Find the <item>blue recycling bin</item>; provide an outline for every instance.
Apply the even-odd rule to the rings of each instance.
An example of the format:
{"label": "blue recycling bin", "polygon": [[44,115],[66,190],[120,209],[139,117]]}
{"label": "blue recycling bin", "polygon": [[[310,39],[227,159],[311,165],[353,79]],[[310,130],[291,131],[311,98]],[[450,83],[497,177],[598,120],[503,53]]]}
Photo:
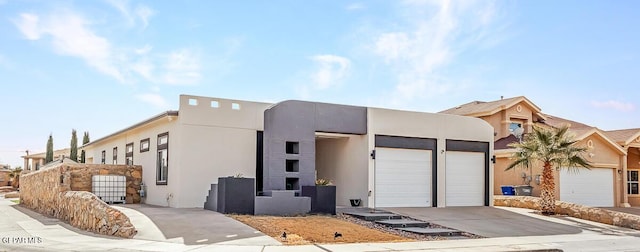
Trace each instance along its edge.
{"label": "blue recycling bin", "polygon": [[513,186],[507,185],[509,186],[501,186],[502,194],[505,195],[511,195],[511,196],[515,195],[515,190],[514,186]]}

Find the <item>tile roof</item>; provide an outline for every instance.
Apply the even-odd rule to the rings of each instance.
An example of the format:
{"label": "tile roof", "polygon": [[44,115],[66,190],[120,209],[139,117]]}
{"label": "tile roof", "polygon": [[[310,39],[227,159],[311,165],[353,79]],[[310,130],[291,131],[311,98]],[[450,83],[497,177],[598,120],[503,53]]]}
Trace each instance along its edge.
{"label": "tile roof", "polygon": [[445,110],[439,112],[439,113],[478,117],[492,115],[500,111],[511,107],[521,102],[523,102],[529,106],[533,108],[533,112],[540,117],[543,117],[541,113],[540,114],[541,109],[536,105],[523,96],[516,96],[518,97],[506,98],[502,98],[498,100],[486,102],[482,101],[475,101],[461,105]]}
{"label": "tile roof", "polygon": [[640,133],[640,128],[634,128],[632,129],[615,130],[609,131],[605,131],[605,134],[614,141],[618,143],[625,143],[635,137]]}
{"label": "tile roof", "polygon": [[590,129],[595,128],[595,127],[581,123],[563,118],[551,115],[546,114],[542,114],[546,117],[544,123],[553,127],[559,127],[563,125],[564,124],[568,124],[571,130],[574,131],[580,129]]}
{"label": "tile roof", "polygon": [[508,145],[519,141],[519,139],[513,135],[509,135],[509,136],[502,138],[499,139],[494,142],[494,148],[495,150],[508,149],[514,149]]}

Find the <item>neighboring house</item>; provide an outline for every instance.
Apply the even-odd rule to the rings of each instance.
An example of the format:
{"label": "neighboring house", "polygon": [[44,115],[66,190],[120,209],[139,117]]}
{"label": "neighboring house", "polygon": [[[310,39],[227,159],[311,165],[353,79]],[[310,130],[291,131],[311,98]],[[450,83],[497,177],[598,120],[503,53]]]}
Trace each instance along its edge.
{"label": "neighboring house", "polygon": [[84,145],[88,163],[133,164],[143,166],[143,182],[146,187],[145,203],[173,207],[202,207],[211,185],[220,177],[239,175],[256,178],[256,195],[269,195],[274,191],[291,191],[299,194],[302,186],[314,185],[317,178],[330,179],[337,187],[337,205],[349,205],[349,199],[361,199],[364,207],[418,207],[473,206],[492,205],[493,170],[490,158],[493,154],[493,130],[489,124],[476,118],[459,116],[299,101],[285,101],[274,104],[194,96],[180,95],[179,110],[165,112],[119,131]]}
{"label": "neighboring house", "polygon": [[532,125],[538,125],[544,127],[557,127],[563,124],[568,124],[570,132],[574,134],[577,141],[576,145],[587,147],[587,158],[595,167],[591,169],[581,169],[576,172],[563,169],[555,173],[556,185],[556,197],[561,200],[592,206],[628,206],[626,184],[622,175],[626,175],[626,167],[623,162],[626,151],[612,140],[605,132],[595,127],[553,116],[542,113],[540,108],[525,97],[522,96],[488,102],[475,101],[446,110],[439,113],[462,115],[477,117],[486,121],[494,127],[494,144],[496,161],[494,175],[494,193],[501,194],[501,185],[521,185],[529,183],[533,188],[533,195],[539,197],[542,167],[535,166],[530,170],[515,168],[508,171],[504,169],[513,161],[509,158],[516,150],[507,146],[511,143],[519,141],[519,137],[532,131]]}
{"label": "neighboring house", "polygon": [[[39,170],[42,166],[46,165],[45,161],[46,155],[46,151],[41,153],[29,154],[21,157],[24,159],[24,164],[23,171],[26,172],[35,171]],[[58,160],[64,157],[70,157],[70,148],[64,148],[66,149],[54,150],[53,157],[53,161]]]}
{"label": "neighboring house", "polygon": [[0,186],[8,186],[10,183],[10,174],[11,174],[13,170],[11,170],[9,165],[6,165],[0,164]]}
{"label": "neighboring house", "polygon": [[640,206],[639,176],[640,170],[640,128],[634,128],[636,129],[631,129],[607,131],[604,133],[611,139],[621,146],[625,150],[626,154],[622,159],[623,167],[623,176],[624,176],[623,180],[628,182],[624,184],[627,200],[628,203],[633,206]]}

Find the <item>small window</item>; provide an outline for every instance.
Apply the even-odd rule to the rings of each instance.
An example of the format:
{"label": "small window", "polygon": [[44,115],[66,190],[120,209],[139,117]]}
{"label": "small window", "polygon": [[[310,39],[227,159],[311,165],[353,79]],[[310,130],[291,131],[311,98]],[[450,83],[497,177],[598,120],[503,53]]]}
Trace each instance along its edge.
{"label": "small window", "polygon": [[629,170],[631,171],[627,171],[628,194],[632,195],[636,195],[640,194],[639,185],[639,171],[637,170]]}
{"label": "small window", "polygon": [[240,110],[241,108],[240,104],[238,103],[232,103],[232,109],[235,110]]}
{"label": "small window", "polygon": [[149,151],[150,144],[150,140],[151,139],[147,138],[140,141],[140,153]]}
{"label": "small window", "polygon": [[211,101],[211,107],[214,108],[219,108],[219,102],[217,101]]}
{"label": "small window", "polygon": [[286,154],[299,154],[299,143],[297,142],[286,142]]}
{"label": "small window", "polygon": [[106,152],[104,149],[101,153],[101,164],[106,164]]}
{"label": "small window", "polygon": [[125,163],[127,165],[133,165],[133,158],[134,148],[134,144],[133,142],[126,145]]}
{"label": "small window", "polygon": [[286,160],[286,172],[299,172],[299,160]]}
{"label": "small window", "polygon": [[117,147],[114,147],[113,150],[113,157],[112,162],[115,166],[117,163]]}
{"label": "small window", "polygon": [[192,106],[197,106],[198,104],[198,100],[193,98],[192,98],[188,100],[188,104]]}

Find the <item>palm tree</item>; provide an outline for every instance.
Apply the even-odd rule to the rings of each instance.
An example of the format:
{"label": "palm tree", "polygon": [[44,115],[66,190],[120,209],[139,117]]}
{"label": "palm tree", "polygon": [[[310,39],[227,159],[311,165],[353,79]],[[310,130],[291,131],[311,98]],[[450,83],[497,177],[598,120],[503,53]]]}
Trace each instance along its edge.
{"label": "palm tree", "polygon": [[533,132],[526,135],[523,141],[509,145],[518,150],[512,155],[513,162],[505,170],[509,170],[517,166],[529,168],[536,164],[542,164],[543,168],[542,176],[541,201],[540,206],[542,214],[549,215],[555,214],[555,191],[554,172],[553,168],[560,169],[564,168],[567,169],[590,168],[593,166],[583,156],[587,149],[583,147],[575,146],[576,141],[573,135],[568,134],[569,127],[566,124],[558,128],[545,128],[538,126],[533,126]]}

